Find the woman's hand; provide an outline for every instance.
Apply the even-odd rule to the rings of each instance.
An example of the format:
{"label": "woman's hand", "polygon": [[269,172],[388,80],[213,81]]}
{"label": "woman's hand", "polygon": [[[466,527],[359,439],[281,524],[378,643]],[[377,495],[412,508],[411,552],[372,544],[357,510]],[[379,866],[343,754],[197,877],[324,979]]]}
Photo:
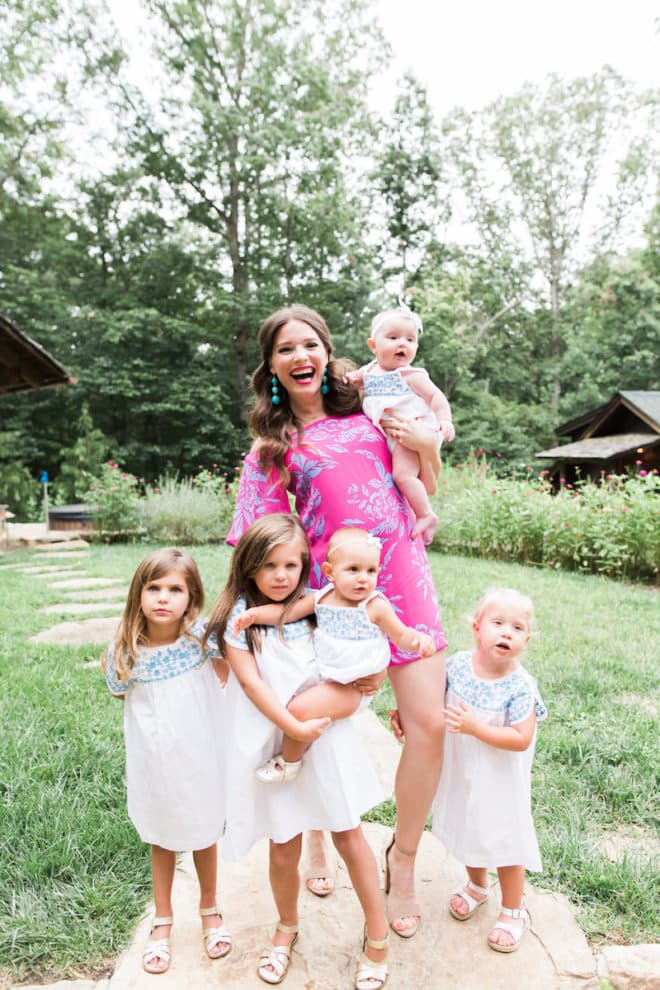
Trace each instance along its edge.
{"label": "woman's hand", "polygon": [[381,672],[358,679],[350,683],[354,688],[364,695],[369,696],[376,694],[387,675],[387,669]]}
{"label": "woman's hand", "polygon": [[437,440],[437,432],[431,429],[419,420],[406,418],[395,410],[385,409],[379,424],[386,433],[389,438],[416,452],[420,461],[420,478],[429,495],[435,494],[437,486],[437,479],[440,473],[441,464]]}

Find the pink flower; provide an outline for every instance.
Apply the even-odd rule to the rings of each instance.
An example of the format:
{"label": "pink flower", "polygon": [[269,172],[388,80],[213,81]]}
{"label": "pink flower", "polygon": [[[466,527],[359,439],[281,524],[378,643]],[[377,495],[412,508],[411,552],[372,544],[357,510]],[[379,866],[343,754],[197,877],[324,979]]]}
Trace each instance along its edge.
{"label": "pink flower", "polygon": [[641,459],[640,461],[639,459],[635,461],[635,465],[638,466],[639,466],[643,463]]}
{"label": "pink flower", "polygon": [[482,448],[478,448],[476,452],[476,455],[480,457],[484,455],[484,449]]}
{"label": "pink flower", "polygon": [[643,469],[638,472],[639,477],[645,477],[648,475],[648,471]]}

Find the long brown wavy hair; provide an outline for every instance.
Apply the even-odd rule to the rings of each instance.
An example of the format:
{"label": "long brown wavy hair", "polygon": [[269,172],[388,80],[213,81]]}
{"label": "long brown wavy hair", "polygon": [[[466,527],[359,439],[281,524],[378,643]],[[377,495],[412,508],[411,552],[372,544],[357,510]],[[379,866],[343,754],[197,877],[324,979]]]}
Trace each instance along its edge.
{"label": "long brown wavy hair", "polygon": [[284,458],[291,444],[292,433],[297,432],[299,441],[303,434],[303,424],[299,422],[292,411],[286,389],[280,388],[280,405],[272,404],[270,362],[278,332],[291,320],[298,320],[307,324],[319,338],[328,355],[327,374],[329,392],[323,395],[323,405],[327,415],[343,417],[360,411],[361,407],[360,396],[356,389],[344,382],[344,375],[356,366],[348,359],[332,359],[332,343],[329,330],[323,317],[311,308],[301,305],[293,305],[278,310],[266,319],[258,332],[258,342],[263,360],[252,375],[252,386],[255,398],[249,421],[252,434],[260,442],[259,457],[263,469],[268,470],[273,464],[282,476],[284,484],[288,484],[289,476],[284,463]]}
{"label": "long brown wavy hair", "polygon": [[[230,614],[240,596],[245,599],[247,607],[267,604],[268,600],[258,589],[254,579],[257,572],[263,565],[271,552],[276,547],[299,539],[301,544],[302,571],[296,589],[283,601],[284,611],[279,624],[280,630],[289,608],[306,589],[310,568],[310,549],[306,534],[297,517],[284,513],[273,513],[256,520],[244,533],[236,545],[232,557],[228,579],[213,608],[203,642],[204,647],[210,634],[214,631],[221,650]],[[261,638],[258,627],[250,626],[246,631],[248,646],[252,653],[259,649]]]}
{"label": "long brown wavy hair", "polygon": [[[178,632],[178,636],[185,634],[199,615],[204,605],[204,590],[196,563],[189,554],[173,546],[155,551],[142,560],[136,570],[131,582],[124,611],[114,641],[114,666],[119,680],[127,680],[136,661],[138,650],[146,641],[146,619],[141,607],[141,594],[144,587],[153,581],[158,580],[171,571],[181,572],[189,594],[189,602]],[[105,671],[108,655],[107,650],[102,659],[102,667]]]}

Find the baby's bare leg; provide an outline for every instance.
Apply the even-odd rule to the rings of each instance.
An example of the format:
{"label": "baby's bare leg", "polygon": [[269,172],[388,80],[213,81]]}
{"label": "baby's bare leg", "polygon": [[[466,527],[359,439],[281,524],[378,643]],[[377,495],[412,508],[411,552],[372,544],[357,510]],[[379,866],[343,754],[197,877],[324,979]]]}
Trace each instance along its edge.
{"label": "baby's bare leg", "polygon": [[416,521],[412,536],[416,538],[421,535],[427,544],[431,544],[438,520],[437,515],[433,512],[427,492],[419,477],[420,463],[418,454],[397,443],[392,451],[393,477],[402,494],[406,497],[416,517]]}
{"label": "baby's bare leg", "polygon": [[[298,720],[305,721],[312,718],[330,717],[334,720],[348,717],[356,712],[363,695],[350,685],[329,681],[314,686],[302,692],[291,700],[287,708]],[[310,744],[291,739],[285,735],[282,745],[282,756],[286,762],[293,762],[300,759]]]}

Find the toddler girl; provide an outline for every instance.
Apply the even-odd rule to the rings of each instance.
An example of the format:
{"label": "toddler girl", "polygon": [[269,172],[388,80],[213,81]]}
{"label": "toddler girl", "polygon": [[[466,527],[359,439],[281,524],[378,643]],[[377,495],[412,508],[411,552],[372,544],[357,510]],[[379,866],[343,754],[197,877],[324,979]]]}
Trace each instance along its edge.
{"label": "toddler girl", "polygon": [[[257,840],[267,836],[270,841],[270,881],[279,916],[275,934],[259,959],[257,973],[264,982],[275,984],[284,980],[290,961],[291,949],[297,938],[299,877],[298,868],[304,830],[328,828],[344,861],[365,916],[365,946],[354,977],[357,990],[378,990],[386,982],[387,927],[375,858],[361,830],[360,816],[382,800],[382,790],[359,736],[348,719],[330,725],[327,717],[300,720],[285,707],[295,693],[319,682],[318,664],[314,650],[311,624],[305,619],[287,622],[289,608],[306,586],[310,563],[310,548],[300,522],[289,514],[276,513],[262,517],[247,529],[236,545],[226,586],[217,602],[209,621],[223,647],[231,669],[225,696],[227,732],[233,743],[227,770],[227,821],[222,855],[231,860],[241,858]],[[274,752],[280,752],[282,733],[305,743],[317,740],[296,779],[286,788],[269,788],[255,778],[254,771]],[[285,607],[281,629],[251,627],[234,634],[234,622],[248,608],[271,603]]]}
{"label": "toddler girl", "polygon": [[192,850],[200,887],[200,909],[206,953],[215,960],[231,950],[231,938],[216,904],[217,842],[223,830],[224,816],[223,759],[218,722],[223,695],[213,662],[205,662],[212,649],[203,651],[200,640],[205,631],[205,623],[198,618],[205,598],[197,566],[188,554],[172,547],[151,553],[139,564],[131,583],[124,612],[115,639],[102,659],[110,693],[125,701],[124,716],[128,813],[142,840],[150,843],[155,916],[143,957],[143,969],[152,974],[164,973],[170,965],[170,933],[173,922],[171,895],[177,851]]}
{"label": "toddler girl", "polygon": [[[403,303],[398,308],[382,312],[373,319],[367,343],[376,360],[346,375],[347,382],[364,388],[363,411],[379,429],[387,420],[387,414],[391,408],[411,419],[420,419],[438,432],[438,442],[451,441],[455,435],[449,403],[444,395],[433,383],[424,369],[410,367],[418,349],[418,336],[422,331],[422,323],[418,316]],[[438,521],[437,516],[432,510],[426,489],[420,478],[419,454],[398,442],[395,434],[393,439],[388,435],[388,445],[392,451],[393,477],[400,490],[407,499],[416,518],[412,535],[414,539],[421,535],[427,545],[431,543]]]}
{"label": "toddler girl", "polygon": [[[370,697],[356,689],[360,679],[385,671],[391,659],[389,640],[403,650],[430,657],[436,650],[432,636],[403,625],[386,598],[376,590],[381,549],[380,540],[367,531],[356,527],[346,527],[336,531],[330,539],[322,571],[330,583],[318,590],[299,599],[287,612],[288,619],[297,619],[314,613],[318,622],[314,637],[319,673],[324,682],[298,693],[286,708],[300,720],[324,716],[335,719],[348,717],[370,703]],[[302,756],[308,745],[284,734],[281,752],[256,771],[257,777],[264,782],[273,783],[295,779],[302,765]],[[283,609],[279,606],[263,606],[249,609],[237,618],[234,627],[235,633],[252,625],[274,625],[281,622]]]}
{"label": "toddler girl", "polygon": [[447,732],[443,768],[433,808],[433,832],[453,855],[467,864],[468,881],[451,895],[449,913],[458,921],[468,920],[489,898],[488,868],[496,867],[501,890],[501,911],[487,941],[491,949],[507,953],[516,951],[529,922],[524,902],[525,869],[540,871],[541,861],[531,813],[531,770],[537,721],[548,717],[535,682],[519,662],[531,634],[534,610],[529,598],[512,589],[494,588],[487,593],[478,606],[473,623],[477,647],[471,652],[457,653],[448,660],[446,708]]}

